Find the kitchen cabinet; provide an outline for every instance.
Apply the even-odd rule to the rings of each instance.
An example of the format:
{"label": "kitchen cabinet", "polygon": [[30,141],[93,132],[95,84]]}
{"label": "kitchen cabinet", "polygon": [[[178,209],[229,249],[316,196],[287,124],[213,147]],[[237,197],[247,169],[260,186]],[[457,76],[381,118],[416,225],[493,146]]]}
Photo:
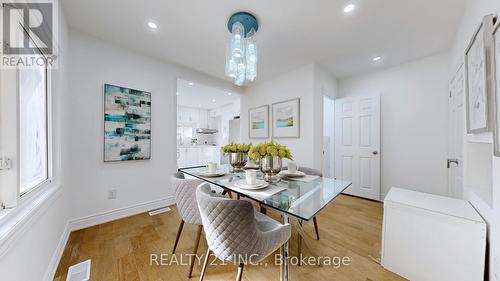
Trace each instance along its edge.
{"label": "kitchen cabinet", "polygon": [[209,128],[208,125],[208,110],[200,109],[199,112],[199,120],[198,124],[199,124],[198,128]]}
{"label": "kitchen cabinet", "polygon": [[220,160],[221,156],[220,147],[202,146],[194,146],[190,147],[181,147],[177,149],[177,163],[179,168],[192,167],[197,166],[201,166],[205,165],[209,162],[212,162],[220,164]]}
{"label": "kitchen cabinet", "polygon": [[177,108],[177,121],[181,123],[194,124],[196,129],[197,128],[209,128],[208,120],[209,118],[209,111],[204,109],[193,108],[189,107],[180,106],[178,107]]}

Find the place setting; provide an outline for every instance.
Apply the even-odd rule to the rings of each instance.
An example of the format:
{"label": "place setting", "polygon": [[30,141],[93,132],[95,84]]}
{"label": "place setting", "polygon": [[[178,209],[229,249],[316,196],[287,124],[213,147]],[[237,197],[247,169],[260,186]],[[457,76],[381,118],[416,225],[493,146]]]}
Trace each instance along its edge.
{"label": "place setting", "polygon": [[286,188],[275,185],[268,182],[262,179],[258,178],[258,170],[245,170],[245,178],[240,180],[235,181],[232,185],[233,185],[232,189],[238,192],[249,196],[258,200],[263,200],[270,197],[275,194],[286,189]]}
{"label": "place setting", "polygon": [[294,162],[289,162],[287,166],[288,167],[286,170],[282,170],[278,175],[281,179],[285,180],[296,181],[306,182],[310,182],[320,177],[318,176],[312,175],[308,175],[304,172],[300,171],[298,165]]}
{"label": "place setting", "polygon": [[220,177],[225,175],[227,174],[223,171],[218,169],[218,165],[217,163],[209,162],[206,166],[206,171],[202,172],[199,173],[200,176],[210,178],[216,177]]}

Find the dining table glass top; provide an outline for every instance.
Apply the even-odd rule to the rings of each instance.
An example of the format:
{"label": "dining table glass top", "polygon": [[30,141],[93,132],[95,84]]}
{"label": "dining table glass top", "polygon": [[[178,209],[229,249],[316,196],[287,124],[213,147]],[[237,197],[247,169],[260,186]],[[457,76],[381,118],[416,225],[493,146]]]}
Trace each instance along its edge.
{"label": "dining table glass top", "polygon": [[[260,190],[244,190],[236,186],[237,182],[245,181],[245,172],[233,172],[233,168],[228,164],[223,164],[218,167],[218,173],[225,174],[218,177],[206,177],[207,169],[205,166],[188,168],[180,168],[179,171],[187,175],[198,178],[204,181],[256,201],[266,206],[286,213],[299,219],[307,221],[311,219],[324,207],[351,185],[350,181],[337,180],[333,178],[308,176],[301,178],[290,179],[283,177],[279,182],[270,184],[268,187]],[[259,171],[256,178],[263,179],[263,174]]]}

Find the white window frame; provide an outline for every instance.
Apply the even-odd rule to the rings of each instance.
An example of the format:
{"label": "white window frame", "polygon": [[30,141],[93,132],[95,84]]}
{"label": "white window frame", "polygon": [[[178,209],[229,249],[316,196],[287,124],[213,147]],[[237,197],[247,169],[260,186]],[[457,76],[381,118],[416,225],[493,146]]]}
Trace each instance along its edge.
{"label": "white window frame", "polygon": [[[36,190],[41,189],[45,186],[50,185],[53,181],[53,141],[52,106],[51,83],[51,70],[45,66],[46,92],[46,115],[47,153],[47,178],[43,181],[37,185],[23,192],[20,192],[21,187],[20,180],[20,161],[17,161],[19,173],[18,174],[18,186],[19,204],[31,198],[37,194]],[[17,71],[18,103],[18,109],[20,106],[20,100],[19,77],[19,70]],[[18,141],[20,141],[20,125],[18,120],[18,126],[17,130],[18,136]],[[20,145],[18,148],[18,160],[20,153]],[[40,52],[45,58],[47,57],[44,54]],[[18,119],[19,117],[19,111],[18,113]]]}
{"label": "white window frame", "polygon": [[[8,70],[7,80],[4,73],[0,73],[0,81],[4,79],[4,85],[10,84],[8,87],[9,92],[15,92],[15,113],[11,112],[0,116],[0,120],[5,119],[9,120],[14,119],[15,125],[13,129],[11,125],[7,130],[14,131],[15,138],[11,140],[6,138],[6,132],[0,132],[0,142],[11,142],[7,147],[6,151],[0,151],[0,157],[10,158],[13,165],[11,169],[6,171],[0,171],[0,178],[1,183],[0,186],[0,206],[5,205],[7,211],[21,205],[25,205],[32,201],[37,197],[53,183],[54,176],[53,145],[53,134],[52,79],[52,70],[45,65],[46,92],[45,93],[46,110],[47,158],[47,178],[37,185],[21,193],[20,176],[20,78],[20,70],[16,70],[12,73],[15,70]],[[5,101],[0,101],[0,105],[4,110],[6,106],[1,103]],[[16,198],[2,198],[7,195],[11,197],[15,196]],[[39,49],[41,56],[47,57]],[[11,85],[13,79],[16,85]],[[5,213],[1,207],[0,212]],[[3,149],[5,143],[1,143]],[[11,100],[9,104],[14,104]]]}

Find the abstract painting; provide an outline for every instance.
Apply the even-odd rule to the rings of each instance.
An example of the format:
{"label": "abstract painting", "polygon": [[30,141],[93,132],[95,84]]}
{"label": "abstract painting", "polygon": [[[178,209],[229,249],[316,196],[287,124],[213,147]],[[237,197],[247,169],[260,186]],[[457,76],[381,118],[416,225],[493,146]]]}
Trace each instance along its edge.
{"label": "abstract painting", "polygon": [[475,34],[469,46],[466,51],[465,60],[466,90],[467,127],[467,133],[482,133],[489,131],[489,94],[492,90],[491,79],[491,55],[490,53],[492,40],[493,18],[487,16]]}
{"label": "abstract painting", "polygon": [[104,91],[104,161],[108,162],[138,160],[149,160],[151,157],[151,93],[108,84],[104,84]]}
{"label": "abstract painting", "polygon": [[500,22],[498,22],[494,30],[494,41],[495,73],[495,89],[494,102],[495,100],[494,107],[494,113],[495,111],[494,118],[494,127],[493,125],[494,133],[494,155],[500,157]]}
{"label": "abstract painting", "polygon": [[273,119],[273,138],[288,138],[299,137],[300,133],[300,99],[295,99],[277,103],[272,104]]}
{"label": "abstract painting", "polygon": [[269,107],[270,106],[267,105],[256,108],[249,109],[249,138],[255,139],[260,138],[269,138]]}

